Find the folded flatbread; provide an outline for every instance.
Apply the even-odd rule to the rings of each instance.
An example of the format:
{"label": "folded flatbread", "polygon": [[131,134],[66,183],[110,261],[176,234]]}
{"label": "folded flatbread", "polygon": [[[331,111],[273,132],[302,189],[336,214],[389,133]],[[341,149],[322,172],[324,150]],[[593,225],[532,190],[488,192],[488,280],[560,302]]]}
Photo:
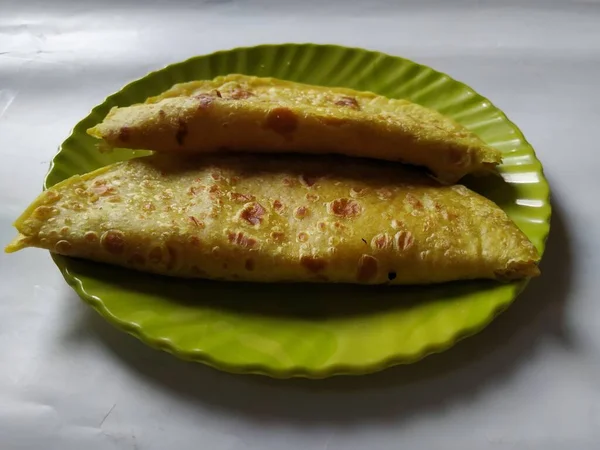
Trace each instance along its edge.
{"label": "folded flatbread", "polygon": [[460,185],[443,186],[418,171],[355,158],[276,156],[266,159],[258,155],[173,156],[156,154],[105,167],[88,174],[67,179],[41,194],[15,223],[20,235],[6,248],[9,253],[27,247],[40,247],[58,253],[170,276],[263,282],[336,282],[378,284],[426,284],[461,279],[487,278],[508,280],[539,275],[537,250],[505,213],[492,202]]}
{"label": "folded flatbread", "polygon": [[233,150],[271,152],[332,153],[402,162],[425,167],[444,182],[455,182],[466,174],[491,171],[501,160],[501,153],[483,142],[479,137],[451,119],[435,111],[405,100],[387,98],[368,92],[359,92],[351,89],[314,86],[275,79],[236,75],[229,75],[210,80],[179,84],[157,97],[151,98],[144,104],[112,109],[102,123],[88,130],[89,134],[103,140],[103,147],[120,147],[168,152],[181,151],[209,152]]}

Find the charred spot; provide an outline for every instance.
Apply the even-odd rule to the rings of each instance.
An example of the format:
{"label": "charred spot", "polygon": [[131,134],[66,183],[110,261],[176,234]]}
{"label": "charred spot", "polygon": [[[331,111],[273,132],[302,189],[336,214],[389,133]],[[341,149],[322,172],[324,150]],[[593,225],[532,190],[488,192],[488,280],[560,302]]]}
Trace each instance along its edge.
{"label": "charred spot", "polygon": [[261,223],[264,215],[266,211],[258,202],[247,203],[240,213],[240,217],[250,224],[253,225],[257,225]]}
{"label": "charred spot", "polygon": [[300,257],[300,262],[302,266],[303,266],[313,273],[317,273],[325,269],[327,265],[327,261],[322,258],[307,255]]}
{"label": "charred spot", "polygon": [[249,258],[250,259],[246,259],[245,264],[245,269],[249,271],[253,271],[255,268],[255,262],[253,259]]}
{"label": "charred spot", "polygon": [[218,98],[222,98],[222,95],[220,91],[219,90],[215,90],[215,93]]}
{"label": "charred spot", "polygon": [[358,263],[358,267],[356,277],[358,281],[365,282],[372,280],[377,275],[378,267],[378,260],[374,257],[370,255],[363,254],[360,258]]}
{"label": "charred spot", "polygon": [[183,146],[184,144],[185,139],[188,133],[188,128],[186,123],[183,119],[179,119],[178,122],[178,127],[175,138],[179,146]]}
{"label": "charred spot", "polygon": [[356,201],[351,199],[345,198],[340,198],[328,203],[328,209],[329,213],[341,217],[348,218],[352,218],[356,217],[362,213],[362,208],[360,204]]}
{"label": "charred spot", "polygon": [[348,96],[345,96],[338,98],[335,102],[336,105],[341,106],[348,107],[352,109],[358,110],[361,108],[360,107],[356,98]]}
{"label": "charred spot", "polygon": [[361,239],[363,243],[364,242],[365,245],[368,245],[367,241],[363,238]]}
{"label": "charred spot", "polygon": [[123,253],[125,249],[126,243],[124,233],[118,230],[108,230],[102,235],[101,240],[101,244],[106,251],[112,254],[118,255]]}
{"label": "charred spot", "polygon": [[394,281],[392,280],[396,279],[397,275],[395,271],[390,271],[387,276],[389,281]]}
{"label": "charred spot", "polygon": [[164,119],[166,116],[166,114],[164,110],[160,109],[158,113],[160,118],[160,119]]}
{"label": "charred spot", "polygon": [[122,142],[128,142],[130,139],[131,131],[130,127],[124,126],[120,128],[119,133],[119,140]]}
{"label": "charred spot", "polygon": [[298,119],[296,114],[288,108],[284,107],[273,108],[268,114],[265,123],[265,127],[272,130],[277,133],[286,136],[295,131],[298,125]]}

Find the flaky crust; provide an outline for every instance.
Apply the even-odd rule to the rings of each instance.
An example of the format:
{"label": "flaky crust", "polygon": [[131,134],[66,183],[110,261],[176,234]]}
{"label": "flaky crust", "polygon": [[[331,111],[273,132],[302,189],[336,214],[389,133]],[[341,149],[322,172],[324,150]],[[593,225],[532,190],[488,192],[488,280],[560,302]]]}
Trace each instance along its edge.
{"label": "flaky crust", "polygon": [[209,152],[235,150],[270,152],[332,153],[402,162],[429,168],[441,181],[455,182],[466,174],[489,171],[501,161],[501,152],[487,145],[473,133],[438,112],[401,99],[390,99],[371,93],[342,88],[321,87],[268,78],[261,78],[242,75],[229,75],[210,80],[179,84],[157,97],[151,98],[144,104],[112,109],[102,123],[88,130],[89,134],[101,139],[110,147],[120,147],[168,152],[179,151]]}
{"label": "flaky crust", "polygon": [[525,236],[494,203],[460,185],[443,186],[415,171],[360,159],[298,156],[223,155],[179,158],[158,154],[112,165],[86,175],[72,177],[41,194],[15,223],[20,235],[6,250],[12,252],[28,246],[45,248],[60,254],[91,259],[140,270],[173,276],[265,282],[279,281],[414,284],[423,284],[474,278],[513,279],[538,275],[538,253]]}

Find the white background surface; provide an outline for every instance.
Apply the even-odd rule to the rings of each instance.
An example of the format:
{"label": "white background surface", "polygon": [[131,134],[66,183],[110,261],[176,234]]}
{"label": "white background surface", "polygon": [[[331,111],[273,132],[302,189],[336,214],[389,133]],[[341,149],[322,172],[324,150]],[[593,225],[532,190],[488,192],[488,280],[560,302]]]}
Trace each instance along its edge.
{"label": "white background surface", "polygon": [[150,349],[104,322],[68,288],[46,252],[31,250],[0,258],[0,448],[59,450],[149,449],[274,450],[403,449],[600,449],[600,187],[598,135],[600,123],[600,3],[596,1],[425,1],[421,2],[306,0],[296,2],[235,0],[173,1],[168,8],[157,1],[30,1],[0,0],[0,243],[6,244],[12,236],[11,222],[39,192],[49,161],[72,127],[95,105],[126,83],[168,63],[220,49],[271,42],[307,41],[365,47],[404,56],[451,74],[491,99],[521,128],[541,158],[553,192],[554,215],[548,248],[542,265],[543,277],[534,281],[513,306],[481,334],[419,364],[392,369],[373,376],[320,381],[276,381],[265,378],[227,375]]}

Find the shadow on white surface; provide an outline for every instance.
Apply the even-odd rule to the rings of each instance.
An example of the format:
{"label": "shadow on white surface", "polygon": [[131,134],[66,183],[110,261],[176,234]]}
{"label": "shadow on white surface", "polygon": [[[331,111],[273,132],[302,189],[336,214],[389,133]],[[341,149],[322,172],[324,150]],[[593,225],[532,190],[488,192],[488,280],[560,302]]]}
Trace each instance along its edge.
{"label": "shadow on white surface", "polygon": [[[106,346],[117,361],[129,367],[133,376],[167,394],[204,408],[221,409],[232,415],[239,415],[250,421],[289,421],[303,424],[334,423],[342,425],[374,418],[406,419],[419,414],[447,408],[481,394],[494,382],[500,383],[536,357],[536,348],[544,334],[550,334],[568,349],[575,345],[564,325],[564,315],[572,277],[571,253],[568,235],[558,203],[554,197],[551,233],[541,267],[543,276],[533,281],[512,306],[479,334],[464,340],[446,352],[428,357],[416,364],[396,367],[371,375],[356,377],[338,377],[322,380],[276,380],[261,376],[227,374],[199,364],[184,362],[166,353],[152,349],[108,324],[91,309],[87,309],[80,321],[64,335],[64,345],[74,345],[82,339],[97,339]],[[79,301],[73,292],[73,301]]]}

